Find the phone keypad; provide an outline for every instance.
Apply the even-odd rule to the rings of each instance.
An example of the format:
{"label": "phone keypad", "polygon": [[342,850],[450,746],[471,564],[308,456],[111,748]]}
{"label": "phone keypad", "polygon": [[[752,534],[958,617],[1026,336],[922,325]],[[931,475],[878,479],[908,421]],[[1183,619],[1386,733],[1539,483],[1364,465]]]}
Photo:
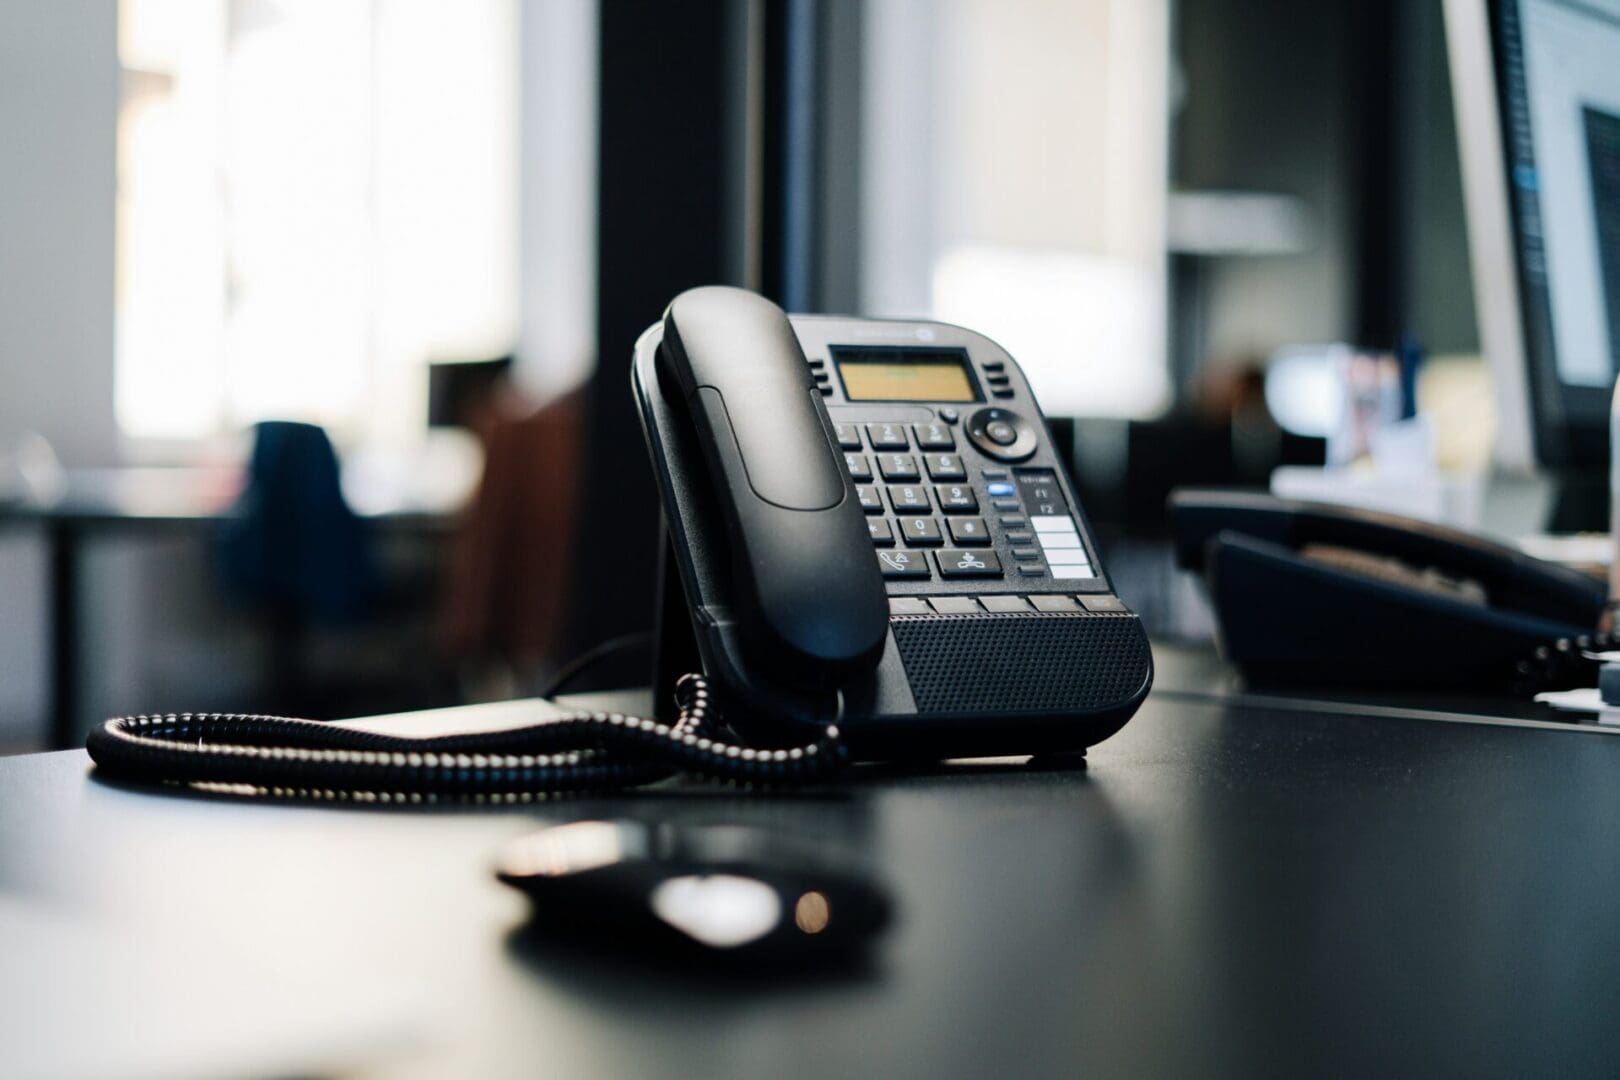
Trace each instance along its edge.
{"label": "phone keypad", "polygon": [[915,459],[911,454],[894,453],[878,454],[879,468],[885,481],[907,481],[920,479],[920,473]]}
{"label": "phone keypad", "polygon": [[919,486],[889,486],[888,491],[889,501],[896,514],[926,514],[932,510],[926,488]]}
{"label": "phone keypad", "polygon": [[[896,423],[834,424],[835,435],[856,489],[882,576],[892,580],[981,580],[1033,587],[1059,579],[1095,579],[1097,574],[1051,469],[979,467],[971,450],[961,452],[948,423]],[[1088,611],[1074,596],[1007,595],[907,600],[895,613],[998,613]]]}
{"label": "phone keypad", "polygon": [[938,521],[930,517],[904,517],[897,520],[898,527],[906,545],[914,547],[940,547],[944,542]]}
{"label": "phone keypad", "polygon": [[979,508],[976,496],[972,488],[966,485],[937,485],[934,490],[942,511],[948,514],[968,514],[977,512]]}
{"label": "phone keypad", "polygon": [[897,423],[866,424],[867,437],[872,449],[877,451],[888,450],[904,450],[909,449],[905,426]]}

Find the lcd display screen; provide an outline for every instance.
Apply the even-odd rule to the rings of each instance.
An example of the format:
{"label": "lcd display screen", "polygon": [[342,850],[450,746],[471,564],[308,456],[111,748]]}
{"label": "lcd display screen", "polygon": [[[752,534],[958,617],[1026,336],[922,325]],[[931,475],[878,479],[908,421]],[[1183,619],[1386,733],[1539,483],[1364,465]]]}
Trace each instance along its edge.
{"label": "lcd display screen", "polygon": [[833,346],[831,353],[840,373],[848,401],[970,402],[980,400],[970,374],[965,353],[959,350],[896,348],[852,348]]}

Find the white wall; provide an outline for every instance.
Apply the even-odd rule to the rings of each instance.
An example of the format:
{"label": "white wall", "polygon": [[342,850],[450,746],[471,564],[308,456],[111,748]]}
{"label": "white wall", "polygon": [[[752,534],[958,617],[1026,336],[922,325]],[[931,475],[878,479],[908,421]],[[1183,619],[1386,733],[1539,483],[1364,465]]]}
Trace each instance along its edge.
{"label": "white wall", "polygon": [[67,464],[110,463],[117,449],[112,407],[115,130],[119,78],[116,44],[116,5],[108,0],[0,0],[0,454],[27,430],[42,432]]}
{"label": "white wall", "polygon": [[544,4],[526,4],[521,7],[520,188],[520,284],[519,379],[533,392],[544,398],[568,391],[591,375],[596,361],[596,322],[597,40],[598,0],[552,0]]}

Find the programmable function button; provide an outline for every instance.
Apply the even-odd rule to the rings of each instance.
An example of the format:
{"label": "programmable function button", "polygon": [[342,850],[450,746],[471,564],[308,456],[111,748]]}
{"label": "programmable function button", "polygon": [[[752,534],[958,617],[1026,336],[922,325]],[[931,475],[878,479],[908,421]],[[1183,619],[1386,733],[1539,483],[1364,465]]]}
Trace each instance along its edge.
{"label": "programmable function button", "polygon": [[855,424],[834,423],[836,437],[840,448],[847,451],[860,450],[862,445],[859,429]]}
{"label": "programmable function button", "polygon": [[932,508],[925,488],[921,486],[902,485],[888,487],[889,502],[896,514],[927,514]]}
{"label": "programmable function button", "polygon": [[924,450],[945,450],[954,449],[955,445],[954,436],[949,427],[942,423],[921,423],[911,426],[918,448]]}
{"label": "programmable function button", "polygon": [[1048,612],[1076,612],[1082,609],[1074,597],[1062,595],[1035,595],[1030,597],[1030,601],[1037,611]]}
{"label": "programmable function button", "polygon": [[946,548],[934,553],[942,576],[948,578],[979,577],[1000,577],[1002,573],[1000,562],[995,553],[981,550]]}
{"label": "programmable function button", "polygon": [[886,549],[875,552],[884,578],[930,578],[931,573],[926,552],[899,549],[891,550]]}
{"label": "programmable function button", "polygon": [[975,599],[971,597],[932,597],[929,601],[935,611],[942,614],[975,614],[982,611]]}
{"label": "programmable function button", "polygon": [[944,543],[938,521],[929,517],[903,517],[898,519],[899,531],[906,545],[914,547],[937,547]]}
{"label": "programmable function button", "polygon": [[1017,492],[1015,485],[1006,481],[994,481],[988,483],[986,488],[987,494],[992,497],[1001,498],[1015,496]]}
{"label": "programmable function button", "polygon": [[991,539],[984,520],[978,517],[950,518],[947,523],[951,541],[959,547],[985,547],[990,545]]}
{"label": "programmable function button", "polygon": [[937,485],[935,489],[935,494],[943,511],[949,514],[975,513],[978,509],[978,502],[972,488],[965,485]]}
{"label": "programmable function button", "polygon": [[1038,545],[1054,579],[1090,579],[1096,576],[1072,518],[1068,514],[1055,515],[1030,515]]}
{"label": "programmable function button", "polygon": [[918,597],[891,597],[888,602],[891,615],[931,614],[932,610],[926,600]]}
{"label": "programmable function button", "polygon": [[856,489],[860,504],[864,512],[868,514],[883,513],[883,503],[878,488],[874,485],[867,484],[865,485],[857,485]]}
{"label": "programmable function button", "polygon": [[896,423],[866,424],[867,436],[871,448],[875,450],[903,450],[910,449],[904,424]]}
{"label": "programmable function button", "polygon": [[1023,597],[1015,595],[1002,595],[998,596],[984,596],[979,599],[986,611],[996,613],[1010,613],[1027,612],[1031,610],[1029,602]]}
{"label": "programmable function button", "polygon": [[886,519],[876,518],[870,518],[865,521],[869,531],[869,535],[875,545],[885,547],[894,545],[894,536],[890,522]]}
{"label": "programmable function button", "polygon": [[930,477],[935,480],[965,480],[967,475],[961,457],[955,454],[941,453],[930,453],[923,457]]}
{"label": "programmable function button", "polygon": [[856,453],[845,453],[846,466],[852,478],[858,482],[869,481],[874,477],[867,459],[864,455]]}

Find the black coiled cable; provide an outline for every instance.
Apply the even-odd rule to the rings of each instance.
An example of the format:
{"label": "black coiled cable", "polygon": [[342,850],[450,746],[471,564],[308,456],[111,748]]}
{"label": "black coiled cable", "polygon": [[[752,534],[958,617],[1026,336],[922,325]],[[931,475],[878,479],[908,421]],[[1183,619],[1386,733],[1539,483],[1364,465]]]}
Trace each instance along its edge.
{"label": "black coiled cable", "polygon": [[570,712],[521,729],[421,738],[376,733],[309,720],[242,714],[169,714],[115,718],[91,730],[86,746],[99,771],[120,779],[292,798],[389,803],[425,803],[446,799],[516,803],[559,793],[611,790],[642,785],[682,771],[728,781],[769,784],[797,783],[822,778],[842,767],[847,758],[835,720],[806,745],[777,749],[746,748],[720,738],[706,680],[690,673],[676,683],[679,717],[673,725],[611,712]]}

